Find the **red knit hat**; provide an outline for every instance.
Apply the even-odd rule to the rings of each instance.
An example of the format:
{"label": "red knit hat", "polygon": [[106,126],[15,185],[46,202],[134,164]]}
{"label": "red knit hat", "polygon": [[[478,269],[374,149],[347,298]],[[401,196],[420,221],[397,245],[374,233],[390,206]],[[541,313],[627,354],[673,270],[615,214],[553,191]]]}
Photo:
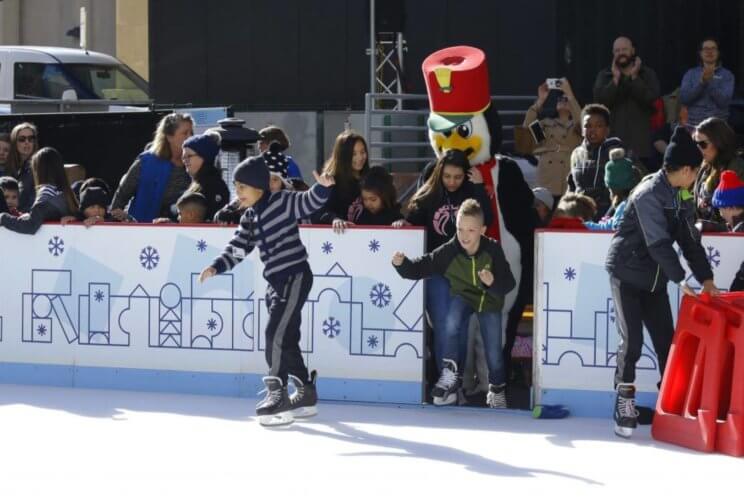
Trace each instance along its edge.
{"label": "red knit hat", "polygon": [[721,175],[720,182],[713,195],[713,205],[715,208],[730,207],[744,207],[744,182],[734,171],[728,170],[724,170]]}

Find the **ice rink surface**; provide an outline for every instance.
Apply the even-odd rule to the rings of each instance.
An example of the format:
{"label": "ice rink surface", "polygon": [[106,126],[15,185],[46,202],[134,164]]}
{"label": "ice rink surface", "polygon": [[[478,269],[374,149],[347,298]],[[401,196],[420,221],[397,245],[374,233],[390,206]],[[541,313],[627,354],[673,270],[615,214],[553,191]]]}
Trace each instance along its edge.
{"label": "ice rink surface", "polygon": [[441,408],[339,403],[321,403],[319,416],[282,428],[267,429],[259,425],[253,415],[255,399],[4,385],[0,385],[0,496],[205,496],[356,496],[443,495],[449,491],[459,496],[504,495],[517,496],[576,495],[671,496],[741,495],[744,484],[744,458],[703,454],[653,441],[648,427],[641,427],[630,442],[614,437],[609,419],[569,418],[562,420],[533,420],[527,413],[469,408]]}

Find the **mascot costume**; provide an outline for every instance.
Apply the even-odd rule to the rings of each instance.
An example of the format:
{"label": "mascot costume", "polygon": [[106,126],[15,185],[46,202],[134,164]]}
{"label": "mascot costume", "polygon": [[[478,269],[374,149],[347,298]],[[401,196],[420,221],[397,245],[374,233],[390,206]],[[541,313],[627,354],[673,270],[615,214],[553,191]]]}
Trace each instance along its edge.
{"label": "mascot costume", "polygon": [[[526,302],[530,302],[532,291],[532,277],[522,278],[523,274],[532,274],[534,246],[533,238],[536,221],[533,209],[534,196],[519,167],[515,162],[498,154],[501,143],[501,128],[496,110],[492,108],[487,64],[484,52],[477,48],[466,46],[444,48],[428,56],[422,65],[430,106],[430,114],[428,120],[429,138],[435,154],[440,158],[448,149],[459,149],[466,153],[471,164],[481,172],[491,203],[493,221],[487,229],[487,236],[500,241],[517,285],[506,297],[502,314],[502,325],[506,330],[509,320],[510,328],[505,343],[505,356],[509,357],[515,334],[519,318]],[[422,176],[432,171],[431,164]],[[513,307],[515,316],[509,316]],[[518,293],[520,301],[515,304]]]}

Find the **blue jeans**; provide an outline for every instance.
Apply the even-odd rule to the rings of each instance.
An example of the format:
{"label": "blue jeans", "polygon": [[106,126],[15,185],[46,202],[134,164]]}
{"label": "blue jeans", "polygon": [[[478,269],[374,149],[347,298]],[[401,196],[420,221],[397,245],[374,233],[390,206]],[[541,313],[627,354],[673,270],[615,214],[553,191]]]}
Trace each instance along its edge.
{"label": "blue jeans", "polygon": [[451,298],[449,281],[444,277],[440,275],[434,275],[426,281],[426,290],[425,295],[427,312],[432,323],[434,341],[433,345],[433,349],[437,372],[441,371],[442,367],[444,329],[448,313],[449,306]]}
{"label": "blue jeans", "polygon": [[453,295],[451,299],[444,332],[444,346],[443,357],[457,362],[458,371],[464,368],[467,352],[467,342],[469,321],[472,314],[476,313],[483,342],[485,354],[489,372],[489,383],[495,385],[505,384],[505,374],[502,347],[502,339],[501,312],[476,312],[460,295]]}

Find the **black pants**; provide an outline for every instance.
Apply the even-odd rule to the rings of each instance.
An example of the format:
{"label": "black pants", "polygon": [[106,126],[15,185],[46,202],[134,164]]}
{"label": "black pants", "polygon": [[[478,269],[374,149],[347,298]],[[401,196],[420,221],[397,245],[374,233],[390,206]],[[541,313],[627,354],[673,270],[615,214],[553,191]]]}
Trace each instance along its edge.
{"label": "black pants", "polygon": [[281,378],[285,385],[289,374],[295,376],[304,382],[308,381],[308,371],[303,359],[299,344],[300,338],[301,313],[313,283],[313,276],[308,266],[304,271],[290,276],[283,284],[275,288],[270,284],[267,286],[266,297],[267,308],[270,316],[265,332],[266,338],[265,356],[270,369],[269,375]]}
{"label": "black pants", "polygon": [[657,356],[661,376],[663,376],[674,332],[673,318],[666,290],[655,292],[640,290],[611,276],[610,283],[614,302],[617,328],[620,340],[617,352],[617,364],[615,376],[615,386],[619,383],[633,383],[635,379],[635,366],[641,356],[643,343],[643,324],[647,328]]}

